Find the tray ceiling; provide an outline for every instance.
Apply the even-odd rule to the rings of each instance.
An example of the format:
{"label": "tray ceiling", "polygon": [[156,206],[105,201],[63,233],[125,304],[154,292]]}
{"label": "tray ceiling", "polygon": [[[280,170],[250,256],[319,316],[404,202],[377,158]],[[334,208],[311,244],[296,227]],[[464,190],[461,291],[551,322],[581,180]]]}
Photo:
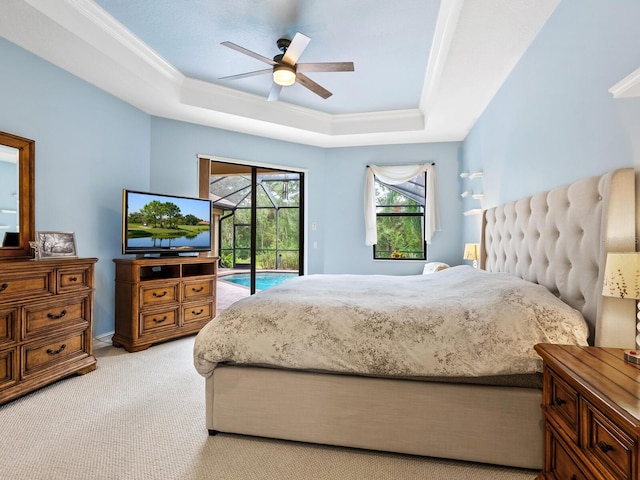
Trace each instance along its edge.
{"label": "tray ceiling", "polygon": [[[381,0],[233,0],[137,0],[3,0],[0,10],[0,35],[104,90],[150,114],[235,131],[324,147],[447,141],[462,141],[558,4],[560,0],[403,0],[395,3]],[[218,78],[270,67],[266,64],[219,44],[228,40],[269,58],[279,53],[275,41],[282,37],[292,38],[297,31],[312,38],[299,62],[355,62],[355,72],[309,73],[308,76],[334,94],[325,101],[299,84],[284,88],[277,102],[266,101],[272,82],[269,74],[231,81]]]}

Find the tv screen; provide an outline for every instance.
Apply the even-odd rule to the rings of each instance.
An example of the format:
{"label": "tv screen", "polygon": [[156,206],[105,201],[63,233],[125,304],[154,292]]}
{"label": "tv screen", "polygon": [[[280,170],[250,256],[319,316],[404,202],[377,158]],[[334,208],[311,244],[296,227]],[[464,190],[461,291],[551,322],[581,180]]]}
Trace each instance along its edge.
{"label": "tv screen", "polygon": [[211,200],[135,191],[123,189],[123,232],[122,250],[123,254],[135,254],[142,256],[149,254],[174,254],[209,251],[212,247]]}

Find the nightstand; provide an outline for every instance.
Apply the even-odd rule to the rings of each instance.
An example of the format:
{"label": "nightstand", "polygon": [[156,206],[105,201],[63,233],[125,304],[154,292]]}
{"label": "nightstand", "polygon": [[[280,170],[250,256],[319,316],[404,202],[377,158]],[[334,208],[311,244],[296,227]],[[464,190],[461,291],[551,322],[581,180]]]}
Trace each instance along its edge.
{"label": "nightstand", "polygon": [[542,406],[545,422],[545,450],[544,470],[538,475],[538,480],[608,480],[613,479],[640,480],[639,452],[640,436],[640,366],[625,362],[622,349],[539,344],[534,347],[543,360],[543,391]]}

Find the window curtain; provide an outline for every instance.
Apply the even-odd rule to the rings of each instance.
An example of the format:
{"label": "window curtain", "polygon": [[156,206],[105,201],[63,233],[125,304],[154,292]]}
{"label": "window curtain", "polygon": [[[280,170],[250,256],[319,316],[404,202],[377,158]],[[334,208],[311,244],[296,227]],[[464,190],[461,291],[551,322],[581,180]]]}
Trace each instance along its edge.
{"label": "window curtain", "polygon": [[409,181],[421,173],[427,172],[426,196],[425,201],[425,241],[430,244],[434,233],[440,230],[439,220],[436,203],[435,188],[435,171],[433,162],[428,164],[412,165],[380,166],[372,165],[367,167],[365,183],[364,200],[365,226],[365,245],[371,246],[377,243],[376,208],[375,183],[375,177],[386,184],[395,185]]}

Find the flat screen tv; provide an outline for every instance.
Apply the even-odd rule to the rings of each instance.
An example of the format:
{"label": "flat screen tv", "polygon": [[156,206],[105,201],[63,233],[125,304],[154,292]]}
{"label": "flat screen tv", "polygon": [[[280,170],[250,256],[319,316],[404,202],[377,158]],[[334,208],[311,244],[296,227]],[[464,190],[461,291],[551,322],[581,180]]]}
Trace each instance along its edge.
{"label": "flat screen tv", "polygon": [[122,234],[122,254],[135,254],[141,257],[157,255],[175,255],[209,251],[212,247],[211,200],[161,194],[123,189]]}

